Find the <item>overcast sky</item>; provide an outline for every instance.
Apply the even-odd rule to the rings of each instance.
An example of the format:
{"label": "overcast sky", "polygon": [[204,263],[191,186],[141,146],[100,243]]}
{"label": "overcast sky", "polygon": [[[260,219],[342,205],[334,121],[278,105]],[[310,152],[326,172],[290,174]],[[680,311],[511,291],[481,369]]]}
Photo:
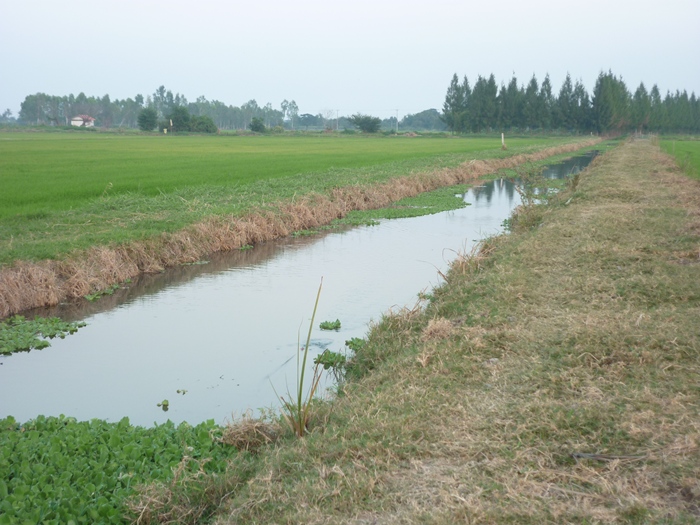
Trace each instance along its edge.
{"label": "overcast sky", "polygon": [[152,94],[160,85],[193,101],[200,95],[238,106],[253,98],[262,106],[269,102],[278,109],[282,99],[296,100],[301,114],[340,110],[340,115],[360,112],[385,117],[441,108],[452,74],[467,75],[472,85],[478,75],[494,74],[498,83],[507,82],[514,73],[522,85],[535,74],[540,83],[548,72],[556,94],[568,71],[591,91],[599,72],[609,70],[623,78],[632,92],[643,81],[649,90],[656,83],[662,92],[686,89],[700,96],[700,0],[590,0],[578,2],[567,0],[245,0],[0,0],[0,113],[8,107],[16,117],[25,95],[41,92],[53,95],[79,94],[124,98]]}

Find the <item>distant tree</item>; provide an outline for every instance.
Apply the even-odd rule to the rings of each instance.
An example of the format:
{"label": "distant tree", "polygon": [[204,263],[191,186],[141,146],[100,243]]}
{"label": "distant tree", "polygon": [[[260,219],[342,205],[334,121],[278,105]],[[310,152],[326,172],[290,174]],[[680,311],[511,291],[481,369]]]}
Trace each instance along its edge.
{"label": "distant tree", "polygon": [[323,118],[319,115],[313,115],[308,113],[306,114],[302,114],[298,116],[298,124],[308,130],[309,127],[323,127]]}
{"label": "distant tree", "polygon": [[477,132],[485,131],[492,128],[497,124],[498,110],[497,102],[498,90],[494,75],[492,74],[487,79],[479,75],[472,91],[468,108],[468,120],[472,131]]}
{"label": "distant tree", "polygon": [[137,118],[138,128],[143,131],[152,131],[156,127],[158,118],[157,112],[154,108],[149,106],[141,110]]}
{"label": "distant tree", "polygon": [[437,109],[430,109],[414,114],[405,116],[401,119],[400,124],[401,129],[406,130],[428,130],[443,131],[447,129],[445,123]]}
{"label": "distant tree", "polygon": [[13,123],[14,123],[16,119],[14,119],[12,115],[12,111],[8,108],[0,115],[0,123],[6,124]]}
{"label": "distant tree", "polygon": [[548,74],[546,74],[545,78],[541,85],[539,94],[542,114],[541,121],[543,127],[548,130],[552,128],[553,124],[553,113],[555,105],[555,99],[553,95],[551,82]]}
{"label": "distant tree", "polygon": [[692,133],[700,133],[700,100],[693,91],[689,101],[691,105],[692,120],[693,124]]}
{"label": "distant tree", "polygon": [[114,108],[111,102],[109,95],[105,94],[99,101],[99,111],[97,115],[99,119],[101,126],[108,128],[112,126]]}
{"label": "distant tree", "polygon": [[498,124],[504,130],[521,127],[523,118],[523,92],[518,86],[516,77],[513,75],[507,87],[502,85],[498,96]]}
{"label": "distant tree", "polygon": [[369,116],[371,115],[364,115],[359,113],[347,118],[351,123],[365,133],[376,133],[380,128],[382,122],[380,118]]}
{"label": "distant tree", "polygon": [[592,123],[591,106],[590,98],[581,80],[577,80],[574,86],[572,97],[572,124],[573,128],[581,132],[584,132],[593,129]]}
{"label": "distant tree", "polygon": [[172,131],[177,132],[185,132],[190,131],[190,123],[191,117],[186,107],[182,106],[175,106],[172,110],[170,114],[166,117],[172,124]]}
{"label": "distant tree", "polygon": [[254,132],[259,133],[263,133],[267,130],[266,129],[264,122],[261,118],[257,117],[253,117],[249,125],[249,129]]}
{"label": "distant tree", "polygon": [[568,72],[559,92],[556,105],[556,111],[555,126],[560,129],[567,130],[573,129],[575,125],[573,85],[571,80],[571,76]]}
{"label": "distant tree", "polygon": [[297,119],[299,109],[297,103],[293,100],[288,103],[286,112],[291,124],[291,129],[294,130],[294,125],[296,117]]}
{"label": "distant tree", "polygon": [[212,118],[206,115],[200,116],[192,116],[190,120],[190,130],[194,132],[203,133],[217,133],[218,129]]}
{"label": "distant tree", "polygon": [[631,102],[631,120],[632,124],[638,132],[642,132],[648,128],[651,114],[651,101],[649,95],[643,82],[642,82],[636,90]]}
{"label": "distant tree", "polygon": [[593,93],[592,108],[593,119],[596,128],[599,133],[620,132],[628,128],[629,122],[629,107],[630,95],[623,81],[612,74],[612,72],[604,73],[601,72],[596,82]]}
{"label": "distant tree", "polygon": [[28,125],[38,125],[46,123],[45,110],[44,105],[48,95],[41,93],[36,93],[36,94],[26,96],[20,107],[19,117],[20,123]]}
{"label": "distant tree", "polygon": [[651,107],[650,122],[649,126],[651,130],[658,132],[665,130],[667,121],[665,108],[659,92],[658,86],[654,84],[650,92],[650,103]]}
{"label": "distant tree", "polygon": [[[454,133],[463,132],[463,117],[467,109],[464,86],[459,81],[458,75],[455,73],[448,88],[443,106],[443,119],[448,129]],[[468,87],[468,82],[465,76],[465,82]]]}
{"label": "distant tree", "polygon": [[542,127],[540,120],[542,113],[540,105],[539,91],[540,89],[534,73],[524,92],[523,103],[523,120],[522,125],[526,128],[536,129]]}
{"label": "distant tree", "polygon": [[688,95],[686,90],[680,91],[677,90],[675,94],[669,98],[669,113],[674,124],[674,131],[685,133],[689,133],[692,131],[694,122],[693,110],[690,97]]}

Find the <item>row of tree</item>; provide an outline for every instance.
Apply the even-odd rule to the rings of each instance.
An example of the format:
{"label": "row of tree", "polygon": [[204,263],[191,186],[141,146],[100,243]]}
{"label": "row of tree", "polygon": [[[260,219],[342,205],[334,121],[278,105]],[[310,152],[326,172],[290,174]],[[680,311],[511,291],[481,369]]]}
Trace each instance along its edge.
{"label": "row of tree", "polygon": [[478,76],[473,88],[466,76],[461,81],[455,73],[447,90],[443,110],[442,118],[449,130],[456,133],[494,131],[529,130],[564,130],[570,132],[622,133],[636,131],[700,133],[700,101],[693,92],[689,97],[686,91],[668,92],[663,99],[657,86],[648,91],[642,82],[632,94],[622,79],[609,72],[601,72],[590,95],[581,81],[573,82],[568,73],[556,97],[548,75],[540,85],[534,75],[526,86],[520,85],[514,75],[509,83],[498,86],[492,73],[488,78]]}
{"label": "row of tree", "polygon": [[[182,95],[168,90],[161,85],[153,94],[145,97],[140,94],[133,98],[111,100],[108,94],[101,97],[89,97],[82,93],[78,95],[56,96],[40,93],[27,96],[21,105],[17,123],[27,125],[70,125],[71,119],[77,115],[89,115],[95,119],[97,126],[109,128],[116,127],[137,128],[139,116],[145,108],[155,111],[157,123],[163,123],[178,108],[185,108],[192,117],[209,117],[219,129],[247,129],[254,118],[258,118],[269,127],[280,126],[295,127],[298,114],[298,107],[295,101],[284,100],[280,105],[280,109],[274,109],[270,103],[261,107],[255,100],[251,100],[240,106],[232,106],[216,100],[210,101],[202,96],[197,98],[195,102],[190,102]],[[8,109],[3,115],[4,122],[11,122],[11,114]]]}
{"label": "row of tree", "polygon": [[[648,91],[643,83],[631,94],[623,80],[608,72],[599,75],[591,95],[580,80],[573,82],[569,74],[555,96],[548,74],[540,85],[534,74],[527,85],[519,85],[515,76],[506,84],[497,85],[493,73],[488,77],[479,76],[472,87],[465,76],[461,81],[455,73],[448,88],[441,114],[435,108],[406,116],[397,123],[396,117],[381,120],[380,128],[384,130],[449,130],[457,133],[495,131],[559,130],[570,132],[620,133],[635,131],[700,133],[700,101],[693,92],[689,97],[686,91],[669,92],[662,98],[657,85]],[[27,96],[22,103],[18,119],[13,118],[9,109],[0,116],[0,123],[16,123],[28,125],[70,125],[71,119],[79,114],[94,117],[96,126],[108,128],[119,127],[148,129],[167,128],[179,131],[210,131],[214,128],[228,130],[250,129],[253,122],[257,129],[276,128],[316,130],[321,129],[341,130],[356,127],[363,129],[356,117],[370,117],[366,115],[340,116],[337,110],[329,110],[316,114],[300,114],[296,102],[284,100],[276,110],[269,102],[262,107],[253,99],[237,107],[201,96],[191,103],[182,95],[160,86],[154,93],[145,97],[139,94],[133,98],[111,100],[109,96],[87,97],[83,92],[78,95],[56,96],[39,93]],[[169,125],[174,116],[179,125]]]}

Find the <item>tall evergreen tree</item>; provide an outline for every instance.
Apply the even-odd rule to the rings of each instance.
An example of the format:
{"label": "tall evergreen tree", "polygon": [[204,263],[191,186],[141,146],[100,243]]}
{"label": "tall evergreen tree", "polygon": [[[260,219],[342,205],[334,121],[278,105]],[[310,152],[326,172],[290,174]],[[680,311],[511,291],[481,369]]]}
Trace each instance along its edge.
{"label": "tall evergreen tree", "polygon": [[533,75],[526,88],[525,88],[523,100],[523,127],[533,129],[537,129],[541,127],[540,118],[541,112],[539,94],[539,86],[534,73]]}
{"label": "tall evergreen tree", "polygon": [[466,108],[463,86],[460,83],[457,74],[455,73],[448,88],[443,106],[443,119],[449,130],[454,133],[463,131],[462,126],[463,118]]}
{"label": "tall evergreen tree", "polygon": [[689,102],[691,106],[692,124],[691,133],[700,133],[700,99],[697,98],[694,92],[691,95]]}
{"label": "tall evergreen tree", "polygon": [[468,116],[471,129],[475,132],[485,131],[494,127],[497,123],[498,110],[497,103],[498,88],[493,74],[487,79],[479,75],[472,91],[470,103],[468,110]]}
{"label": "tall evergreen tree", "polygon": [[513,75],[507,87],[502,86],[498,97],[498,124],[503,131],[522,126],[522,93],[518,86],[517,79]]}
{"label": "tall evergreen tree", "polygon": [[589,96],[581,80],[577,80],[574,86],[572,101],[573,100],[572,114],[573,116],[573,128],[581,132],[586,132],[592,128],[591,105]]}
{"label": "tall evergreen tree", "polygon": [[651,100],[643,82],[642,81],[635,92],[631,104],[631,123],[638,132],[642,132],[648,129],[651,116]]}
{"label": "tall evergreen tree", "polygon": [[470,84],[466,75],[465,75],[463,79],[462,85],[463,107],[459,117],[459,123],[458,128],[460,132],[468,131],[469,127],[468,119],[469,119],[468,111],[472,90]]}
{"label": "tall evergreen tree", "polygon": [[556,127],[565,130],[572,130],[575,126],[574,102],[573,87],[570,75],[568,72],[567,75],[563,83],[558,95],[556,107]]}
{"label": "tall evergreen tree", "polygon": [[599,133],[620,132],[628,129],[629,121],[629,105],[630,95],[623,80],[616,77],[611,72],[605,73],[601,72],[596,82],[593,95],[592,106],[595,126]]}
{"label": "tall evergreen tree", "polygon": [[655,83],[650,92],[650,104],[651,108],[649,128],[655,132],[661,132],[666,130],[666,112],[658,87]]}
{"label": "tall evergreen tree", "polygon": [[553,126],[553,114],[555,106],[555,99],[553,95],[551,82],[548,74],[547,73],[541,85],[539,95],[540,101],[541,115],[540,119],[542,127],[547,130],[551,129]]}

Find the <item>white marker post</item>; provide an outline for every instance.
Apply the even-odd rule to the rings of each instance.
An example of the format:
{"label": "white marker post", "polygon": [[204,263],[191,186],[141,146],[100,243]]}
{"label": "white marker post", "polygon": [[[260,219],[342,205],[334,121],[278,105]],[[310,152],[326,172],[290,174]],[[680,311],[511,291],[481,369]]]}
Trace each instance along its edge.
{"label": "white marker post", "polygon": [[504,133],[502,133],[502,150],[506,150],[507,148],[505,143],[504,134]]}

